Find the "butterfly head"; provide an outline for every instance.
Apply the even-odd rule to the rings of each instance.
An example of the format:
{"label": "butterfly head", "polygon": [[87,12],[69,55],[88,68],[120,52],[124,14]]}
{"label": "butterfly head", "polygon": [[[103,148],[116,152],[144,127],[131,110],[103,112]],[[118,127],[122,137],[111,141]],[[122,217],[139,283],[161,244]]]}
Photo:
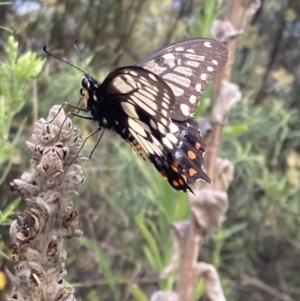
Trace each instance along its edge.
{"label": "butterfly head", "polygon": [[97,81],[85,74],[82,78],[81,84],[81,88],[80,93],[82,96],[87,109],[90,109],[95,101],[96,103],[98,99],[97,96],[97,90],[98,90],[100,85],[99,84]]}

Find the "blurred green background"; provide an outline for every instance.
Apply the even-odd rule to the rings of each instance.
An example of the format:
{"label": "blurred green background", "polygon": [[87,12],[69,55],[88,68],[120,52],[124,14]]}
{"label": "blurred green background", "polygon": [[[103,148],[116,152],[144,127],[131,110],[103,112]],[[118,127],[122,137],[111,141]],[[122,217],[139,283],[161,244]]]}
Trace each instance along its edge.
{"label": "blurred green background", "polygon": [[[201,250],[199,260],[213,263],[219,271],[227,300],[300,300],[300,100],[300,0],[263,0],[262,5],[245,31],[238,39],[238,47],[232,81],[240,86],[243,96],[232,112],[225,128],[220,156],[230,159],[235,167],[235,178],[229,190],[230,207],[220,228]],[[30,168],[30,159],[24,143],[30,138],[33,124],[38,118],[46,117],[51,106],[66,101],[76,104],[80,97],[81,73],[63,62],[47,57],[42,49],[46,44],[51,52],[84,70],[101,81],[115,67],[134,64],[153,51],[172,42],[191,37],[209,36],[211,25],[222,13],[226,4],[217,0],[137,0],[25,1],[19,0],[0,4],[0,209],[0,300],[5,300],[10,288],[5,277],[4,267],[12,268],[8,258],[10,242],[8,233],[11,220],[24,208],[24,204],[10,195],[9,183]],[[172,253],[169,223],[190,218],[187,195],[173,190],[151,165],[143,162],[121,139],[107,130],[91,161],[84,165],[85,182],[75,203],[82,222],[84,237],[67,241],[68,255],[65,280],[76,288],[77,300],[101,301],[112,300],[143,300],[157,289],[172,289],[176,276],[160,282],[158,275],[169,262]],[[197,114],[202,116],[209,115],[212,87],[208,86]],[[97,124],[77,118],[75,122],[86,136],[96,128]],[[88,156],[97,138],[86,143],[84,153]],[[73,46],[75,40],[84,59],[80,58]],[[205,300],[200,289],[194,300]]]}

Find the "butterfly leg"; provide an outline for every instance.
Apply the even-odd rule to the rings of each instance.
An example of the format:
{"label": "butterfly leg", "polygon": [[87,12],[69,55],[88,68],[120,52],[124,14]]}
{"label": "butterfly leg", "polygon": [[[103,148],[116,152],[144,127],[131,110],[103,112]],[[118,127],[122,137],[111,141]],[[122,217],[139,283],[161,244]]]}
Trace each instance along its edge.
{"label": "butterfly leg", "polygon": [[[81,100],[78,100],[80,101],[76,104],[78,105],[74,105],[68,102],[64,102],[61,106],[60,108],[54,116],[49,122],[48,120],[48,123],[52,123],[58,115],[63,108],[67,105],[73,108],[78,110],[79,111],[77,112],[82,111],[88,112],[89,111],[84,108],[80,107],[79,104]],[[76,114],[72,112],[71,112],[72,113],[68,113],[74,115]],[[67,118],[70,116],[65,117]]]}
{"label": "butterfly leg", "polygon": [[[65,123],[70,117],[68,116],[66,116],[64,120],[61,124],[61,126],[58,132],[51,140],[46,143],[50,144],[53,144],[57,139],[60,135],[62,130]],[[60,109],[59,109],[57,114],[55,114],[55,116],[51,119],[53,120],[48,121],[49,124],[53,122],[57,116],[60,111],[62,110],[63,106],[63,104]]]}
{"label": "butterfly leg", "polygon": [[98,140],[89,156],[89,158],[90,160],[95,150],[98,146],[100,142],[101,138],[102,139],[104,132],[105,129],[101,127],[98,128],[98,129],[86,137],[85,140],[87,139],[98,132],[102,129],[103,129],[103,130]]}
{"label": "butterfly leg", "polygon": [[[69,167],[73,164],[83,148],[87,140],[92,136],[98,132],[103,128],[101,127],[99,127],[99,128],[90,134],[85,138],[84,138],[83,142],[74,159],[64,171],[65,172],[67,171]],[[94,151],[98,145],[103,135],[104,131],[103,131],[100,136],[100,137],[94,147],[89,157],[90,160]]]}
{"label": "butterfly leg", "polygon": [[93,117],[85,116],[80,115],[76,113],[71,113],[73,112],[69,113],[73,116],[75,116],[79,117],[83,119],[91,120],[95,120],[94,119]]}
{"label": "butterfly leg", "polygon": [[[51,143],[60,135],[62,128],[64,124],[67,120],[69,118],[73,118],[71,117],[76,116],[84,119],[93,120],[93,118],[92,117],[84,116],[78,114],[73,112],[70,112],[65,118],[59,131],[55,137],[50,141],[48,142]],[[78,109],[78,111],[82,111],[87,112],[87,110],[78,106],[76,106],[67,102],[65,102],[58,111],[52,119],[53,120],[48,121],[48,123],[52,123],[55,119],[59,113],[63,108],[65,105],[69,105],[74,108]]]}
{"label": "butterfly leg", "polygon": [[64,105],[66,104],[73,108],[78,110],[79,111],[88,112],[90,111],[86,109],[86,108],[78,106],[79,105],[75,105],[68,102],[65,102]]}

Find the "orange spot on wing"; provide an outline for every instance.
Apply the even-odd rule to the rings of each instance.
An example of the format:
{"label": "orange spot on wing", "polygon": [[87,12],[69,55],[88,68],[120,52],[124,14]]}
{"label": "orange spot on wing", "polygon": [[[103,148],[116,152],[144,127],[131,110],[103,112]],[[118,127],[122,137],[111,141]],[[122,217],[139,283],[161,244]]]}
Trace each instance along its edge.
{"label": "orange spot on wing", "polygon": [[179,179],[179,182],[182,187],[184,185],[184,181],[181,179]]}
{"label": "orange spot on wing", "polygon": [[177,167],[179,166],[179,162],[177,160],[173,160],[172,165],[171,163],[171,168],[176,172],[178,172],[178,168]]}
{"label": "orange spot on wing", "polygon": [[178,187],[179,185],[178,181],[174,180],[172,182],[173,186]]}
{"label": "orange spot on wing", "polygon": [[201,144],[198,142],[196,144],[195,142],[195,147],[198,151],[201,147]]}
{"label": "orange spot on wing", "polygon": [[201,143],[197,142],[195,144],[195,148],[198,149],[202,148],[201,147]]}
{"label": "orange spot on wing", "polygon": [[192,178],[196,173],[197,175],[197,170],[193,169],[195,168],[190,168],[189,170],[189,174]]}
{"label": "orange spot on wing", "polygon": [[188,157],[192,160],[196,158],[196,154],[192,151],[190,149],[187,154],[188,154]]}
{"label": "orange spot on wing", "polygon": [[179,165],[179,161],[177,160],[173,160],[172,165],[176,167],[180,166]]}
{"label": "orange spot on wing", "polygon": [[176,172],[178,172],[178,169],[173,165],[171,165],[171,168]]}

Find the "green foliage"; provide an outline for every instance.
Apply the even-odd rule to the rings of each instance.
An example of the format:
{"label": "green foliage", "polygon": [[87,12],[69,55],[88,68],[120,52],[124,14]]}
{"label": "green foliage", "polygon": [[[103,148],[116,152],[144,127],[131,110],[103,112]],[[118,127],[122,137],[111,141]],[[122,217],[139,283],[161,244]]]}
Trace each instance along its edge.
{"label": "green foliage", "polygon": [[[281,99],[274,99],[264,106],[255,106],[250,98],[244,98],[234,110],[231,117],[234,123],[240,124],[244,120],[244,128],[249,130],[238,132],[233,136],[231,132],[225,136],[222,151],[223,156],[229,158],[235,165],[235,179],[230,191],[230,209],[225,224],[226,229],[237,227],[238,232],[230,234],[231,240],[221,244],[222,250],[219,256],[214,255],[214,262],[219,266],[221,259],[224,263],[235,267],[236,275],[245,274],[252,274],[260,266],[265,266],[265,272],[262,278],[267,277],[276,272],[274,262],[282,260],[277,248],[282,244],[285,245],[285,252],[290,254],[290,261],[299,266],[300,262],[291,247],[287,245],[285,241],[290,241],[299,238],[299,216],[300,212],[299,199],[300,185],[295,185],[296,181],[291,181],[286,175],[290,167],[287,163],[289,154],[296,144],[299,137],[299,131],[292,126],[298,121],[296,111],[287,107]],[[263,257],[272,258],[271,262],[259,260]],[[298,184],[300,182],[300,177],[298,172]],[[274,244],[278,247],[269,248]]]}
{"label": "green foliage", "polygon": [[26,52],[25,54],[18,56],[18,45],[13,36],[9,37],[6,48],[6,59],[0,65],[0,78],[7,79],[1,81],[0,86],[0,142],[1,146],[0,151],[0,167],[7,161],[7,165],[3,172],[0,180],[0,184],[4,181],[10,169],[12,161],[12,151],[19,138],[22,127],[22,123],[14,139],[10,142],[9,134],[13,117],[19,112],[26,102],[25,94],[29,83],[32,79],[35,76],[39,73],[43,65],[44,61],[31,52]]}
{"label": "green foliage", "polygon": [[11,216],[15,214],[15,211],[18,206],[20,203],[21,199],[19,198],[11,202],[10,203],[7,207],[0,211],[0,226],[9,225],[10,225],[12,221],[10,218]]}
{"label": "green foliage", "polygon": [[144,292],[136,285],[133,285],[131,289],[131,293],[133,297],[134,297],[136,301],[148,301],[148,299]]}
{"label": "green foliage", "polygon": [[[29,83],[40,71],[43,65],[43,61],[31,52],[27,52],[21,55],[18,55],[18,44],[12,35],[8,39],[5,49],[6,54],[5,59],[0,62],[0,76],[1,80],[0,85],[0,166],[1,170],[0,185],[4,183],[9,172],[14,159],[13,153],[20,136],[26,118],[18,123],[18,128],[12,140],[10,136],[12,121],[14,117],[26,103],[26,93]],[[12,221],[11,217],[14,215],[17,207],[20,203],[21,199],[19,198],[12,201],[7,206],[0,211],[0,226],[8,226]],[[9,260],[8,256],[2,251],[4,247],[4,243],[1,240],[0,249],[0,257]],[[2,196],[4,200],[6,198]]]}
{"label": "green foliage", "polygon": [[[23,124],[25,120],[20,122],[19,128],[12,141],[9,136],[13,117],[19,112],[26,102],[25,94],[28,84],[32,78],[38,74],[42,68],[43,62],[41,59],[37,58],[35,54],[31,52],[18,56],[18,45],[13,36],[9,36],[5,50],[6,54],[5,60],[0,63],[0,78],[6,80],[1,80],[0,85],[0,164],[1,170],[0,185],[4,182],[11,168],[13,160],[13,151],[20,136]],[[20,202],[19,198],[12,202],[0,211],[0,226],[8,225],[13,221],[9,218],[15,213],[16,208]]]}
{"label": "green foliage", "polygon": [[[12,222],[11,215],[12,217],[15,213],[16,209],[20,203],[21,199],[19,198],[17,198],[4,208],[2,209],[4,210],[0,210],[0,227],[7,226],[9,226]],[[2,251],[4,247],[4,242],[0,240],[0,259],[3,258],[1,259],[5,258],[7,260],[11,259],[9,257],[9,256]]]}
{"label": "green foliage", "polygon": [[187,20],[187,24],[189,36],[195,37],[199,36],[200,37],[209,37],[213,22],[219,18],[221,11],[221,6],[223,1],[219,0],[213,1],[209,0],[200,1],[202,2],[199,6],[195,11],[195,18],[194,22],[190,22],[190,20]]}

